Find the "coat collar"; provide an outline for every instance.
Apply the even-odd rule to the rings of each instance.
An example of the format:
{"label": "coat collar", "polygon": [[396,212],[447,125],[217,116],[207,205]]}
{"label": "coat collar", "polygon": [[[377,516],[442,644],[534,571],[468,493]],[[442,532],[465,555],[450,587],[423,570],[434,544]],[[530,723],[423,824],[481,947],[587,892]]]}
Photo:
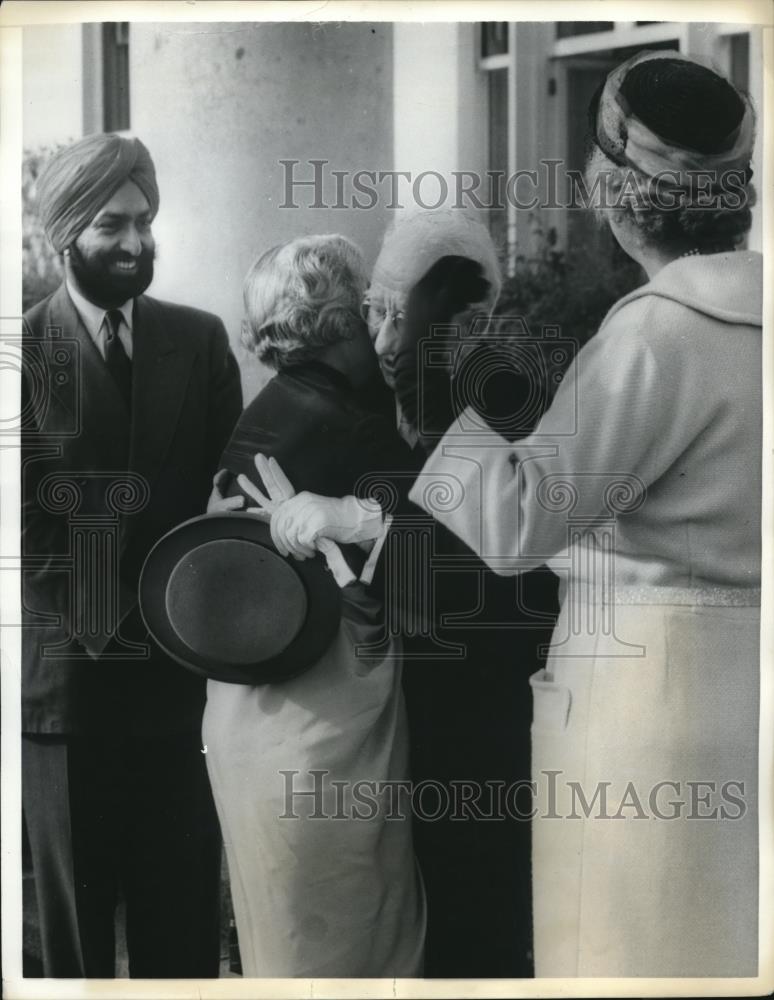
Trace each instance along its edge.
{"label": "coat collar", "polygon": [[755,251],[738,250],[721,253],[677,258],[662,268],[651,281],[623,298],[612,307],[605,321],[631,301],[647,295],[655,295],[675,301],[713,318],[727,323],[762,326],[763,271],[761,254]]}
{"label": "coat collar", "polygon": [[[131,417],[106,368],[103,358],[87,330],[63,283],[49,300],[44,337],[44,346],[52,372],[62,368],[56,361],[57,341],[60,337],[76,341],[74,356],[70,359],[71,376],[62,389],[54,382],[50,389],[63,406],[76,417],[79,427],[89,426],[99,436],[99,427],[125,429],[130,441],[129,468],[141,474],[151,483],[157,476],[175,434],[193,363],[194,351],[186,348],[189,340],[171,335],[170,326],[176,319],[172,310],[150,297],[140,296],[135,300],[133,318],[132,411]],[[87,413],[93,415],[86,424]]]}
{"label": "coat collar", "polygon": [[175,433],[192,368],[194,353],[182,338],[172,338],[169,325],[175,320],[169,309],[156,300],[146,296],[140,296],[135,300],[132,408],[132,428],[130,454],[130,468],[140,473],[152,482],[160,470]]}
{"label": "coat collar", "polygon": [[[92,338],[96,342],[108,310],[96,305],[85,298],[67,279],[65,283],[68,294],[74,305],[82,321]],[[133,325],[132,320],[134,300],[130,298],[118,308],[122,315],[128,329],[131,335]]]}
{"label": "coat collar", "polygon": [[[59,360],[59,341],[63,342],[69,358],[67,377],[59,386],[57,378],[50,380],[50,391],[69,412],[77,418],[79,427],[83,427],[88,411],[98,411],[102,422],[129,430],[129,415],[124,402],[117,390],[94,341],[85,326],[63,282],[49,301],[44,334],[44,347],[51,371],[59,373],[63,367]],[[68,351],[67,340],[72,344],[73,352]]]}

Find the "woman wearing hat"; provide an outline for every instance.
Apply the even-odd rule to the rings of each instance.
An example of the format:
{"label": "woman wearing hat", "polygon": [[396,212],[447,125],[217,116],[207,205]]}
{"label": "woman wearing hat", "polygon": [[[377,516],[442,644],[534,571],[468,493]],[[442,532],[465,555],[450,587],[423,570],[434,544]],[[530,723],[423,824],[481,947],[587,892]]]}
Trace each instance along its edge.
{"label": "woman wearing hat", "polygon": [[[757,778],[759,671],[762,266],[760,254],[741,248],[750,224],[753,115],[748,101],[718,74],[675,52],[642,52],[611,73],[593,106],[587,186],[604,197],[599,213],[625,251],[643,266],[649,282],[614,305],[594,339],[582,349],[534,432],[514,443],[495,433],[486,444],[463,433],[477,415],[466,411],[445,432],[411,497],[503,574],[518,573],[547,560],[563,580],[562,607],[545,668],[533,676],[533,865],[535,964],[537,976],[748,976],[757,974]],[[426,331],[427,290],[420,281],[406,311],[417,341]],[[295,545],[292,502],[274,516],[274,532]],[[447,488],[444,510],[434,509],[428,475]],[[414,392],[410,377],[396,390]]]}
{"label": "woman wearing hat", "polygon": [[[424,931],[424,897],[412,850],[410,811],[400,799],[399,784],[408,778],[406,723],[400,680],[400,648],[394,640],[384,641],[382,608],[364,589],[374,569],[352,535],[328,557],[341,589],[341,618],[329,644],[303,673],[276,684],[209,682],[203,732],[212,787],[224,835],[244,975],[268,977],[408,977],[421,975]],[[276,468],[276,458],[299,489],[354,494],[360,478],[371,472],[403,467],[390,394],[384,389],[360,309],[367,278],[361,253],[341,236],[309,236],[271,249],[257,260],[245,278],[246,346],[277,373],[245,411],[221,462],[230,473],[221,484],[224,493],[236,493],[235,475],[248,497],[293,495],[288,481]],[[283,630],[289,609],[278,608],[276,624]],[[382,523],[378,507],[371,505],[370,519]],[[273,457],[256,464],[255,453]]]}

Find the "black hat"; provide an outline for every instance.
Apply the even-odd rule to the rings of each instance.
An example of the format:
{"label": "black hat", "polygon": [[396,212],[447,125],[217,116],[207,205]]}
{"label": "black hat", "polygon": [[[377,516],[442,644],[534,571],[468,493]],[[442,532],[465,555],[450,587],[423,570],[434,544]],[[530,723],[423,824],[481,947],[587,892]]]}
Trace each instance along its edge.
{"label": "black hat", "polygon": [[303,562],[280,556],[272,543],[268,525],[243,511],[206,514],[184,522],[159,540],[146,558],[139,584],[139,606],[146,625],[158,645],[177,662],[197,673],[222,681],[255,685],[286,680],[313,666],[331,643],[337,631],[341,613],[341,592],[321,556]]}

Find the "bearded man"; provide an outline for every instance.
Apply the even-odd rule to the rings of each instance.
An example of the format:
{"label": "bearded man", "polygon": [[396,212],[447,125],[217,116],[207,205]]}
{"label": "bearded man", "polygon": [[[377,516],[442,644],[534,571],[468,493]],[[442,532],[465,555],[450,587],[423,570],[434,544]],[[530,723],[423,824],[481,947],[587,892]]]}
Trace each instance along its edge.
{"label": "bearded man", "polygon": [[242,409],[239,373],[222,322],[212,314],[145,296],[153,277],[155,246],[151,227],[160,203],[155,171],[148,149],[137,139],[94,134],[64,149],[47,164],[38,182],[39,211],[50,242],[64,262],[63,285],[24,315],[26,364],[23,373],[23,669],[22,673],[23,799],[38,899],[44,974],[49,977],[113,977],[115,973],[115,914],[119,898],[125,901],[129,973],[137,978],[218,976],[220,839],[199,736],[205,683],[168,659],[147,635],[135,603],[141,563],[156,540],[180,521],[204,512],[218,458]]}

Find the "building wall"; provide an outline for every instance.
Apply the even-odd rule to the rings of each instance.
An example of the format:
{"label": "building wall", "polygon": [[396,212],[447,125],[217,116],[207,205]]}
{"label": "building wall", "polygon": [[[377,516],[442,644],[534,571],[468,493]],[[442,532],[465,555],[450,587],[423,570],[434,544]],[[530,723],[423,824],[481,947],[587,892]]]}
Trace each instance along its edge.
{"label": "building wall", "polygon": [[513,157],[516,171],[537,171],[537,185],[517,185],[513,194],[526,206],[536,197],[541,207],[534,210],[526,208],[511,209],[512,231],[515,252],[528,257],[544,248],[545,235],[553,231],[560,235],[566,223],[566,210],[546,207],[550,202],[551,169],[540,169],[539,163],[564,158],[566,124],[557,113],[557,102],[562,99],[555,92],[556,68],[548,55],[555,28],[554,22],[523,22],[516,25],[512,34],[515,56],[512,85],[514,116],[510,126],[513,131]]}
{"label": "building wall", "polygon": [[[386,211],[349,208],[312,208],[315,190],[300,187],[286,200],[286,174],[279,160],[298,159],[296,178],[312,178],[311,158],[328,160],[323,202],[336,204],[330,170],[393,169],[391,26],[376,24],[131,24],[131,130],[147,144],[156,162],[162,203],[154,229],[158,244],[157,274],[153,294],[208,309],[222,316],[233,342],[237,345],[242,316],[241,291],[242,279],[255,256],[274,244],[305,233],[338,231],[358,241],[372,264],[386,221]],[[265,380],[266,373],[242,349],[238,350],[248,400]],[[282,208],[285,201],[295,202],[299,208]]]}
{"label": "building wall", "polygon": [[[410,172],[412,181],[401,182],[400,192],[407,194],[402,203],[431,207],[440,202],[451,205],[457,201],[456,172],[468,171],[480,175],[487,170],[487,97],[484,77],[477,71],[474,23],[394,23],[394,94],[395,170]],[[447,186],[430,176],[430,171],[441,174]],[[462,200],[474,211],[471,200],[463,195]],[[485,200],[483,189],[478,196]]]}
{"label": "building wall", "polygon": [[[372,210],[353,207],[351,175],[343,180],[343,198],[339,203],[332,171],[408,171],[413,179],[424,171],[437,171],[449,180],[447,203],[454,200],[453,171],[485,172],[488,166],[488,76],[478,68],[477,26],[471,23],[251,23],[134,24],[130,28],[131,132],[146,141],[157,164],[162,206],[155,227],[159,250],[153,294],[212,310],[223,317],[242,364],[248,400],[267,376],[239,347],[242,278],[256,254],[275,243],[303,233],[337,231],[358,240],[371,264],[390,216],[388,188],[380,184],[378,202]],[[100,25],[57,25],[24,29],[24,143],[28,147],[64,142],[101,127]],[[542,158],[568,156],[570,65],[587,65],[588,55],[553,58],[554,25],[528,22],[514,26],[509,138],[513,170],[530,169]],[[721,58],[716,26],[676,26],[684,50]],[[750,54],[751,92],[760,109],[762,66],[760,30],[753,30]],[[517,212],[512,217],[519,252],[531,252],[535,213]],[[309,180],[314,174],[311,159],[324,160],[322,191],[287,185],[290,168],[279,161],[295,159],[294,177]],[[541,223],[565,236],[568,212],[542,213]],[[437,197],[439,186],[430,179],[420,189],[427,201]],[[760,214],[758,210],[750,245],[760,246]],[[400,182],[404,203],[411,200],[411,183]],[[756,177],[761,177],[759,140],[755,163]],[[318,194],[328,207],[312,207]]]}
{"label": "building wall", "polygon": [[80,25],[47,25],[23,29],[23,144],[26,149],[34,149],[72,141],[83,136],[83,76],[82,29]]}

